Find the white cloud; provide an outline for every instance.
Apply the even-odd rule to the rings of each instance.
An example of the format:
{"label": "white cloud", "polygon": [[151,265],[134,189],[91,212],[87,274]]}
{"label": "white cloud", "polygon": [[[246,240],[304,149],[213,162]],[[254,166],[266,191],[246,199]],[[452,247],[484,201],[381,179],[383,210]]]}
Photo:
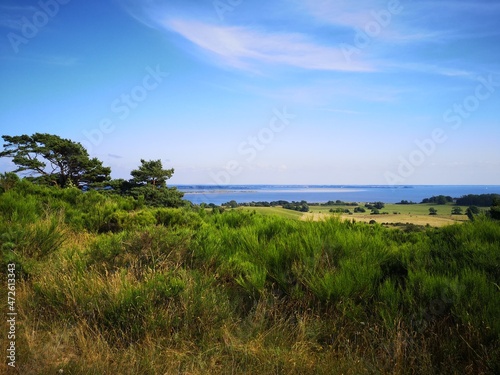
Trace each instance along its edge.
{"label": "white cloud", "polygon": [[[441,33],[434,31],[431,32],[424,30],[410,28],[406,25],[407,17],[411,12],[410,8],[407,1],[371,0],[362,0],[354,2],[346,0],[301,0],[299,7],[302,11],[314,17],[317,21],[331,25],[366,32],[375,24],[381,29],[374,38],[389,43],[405,43],[427,41],[433,41],[440,37]],[[291,0],[297,3],[298,0]]]}
{"label": "white cloud", "polygon": [[440,75],[450,77],[462,78],[467,79],[476,79],[478,73],[464,69],[449,67],[444,66],[439,66],[430,64],[420,63],[391,63],[387,62],[386,66],[395,68],[399,70],[405,70],[419,72],[423,73]]}
{"label": "white cloud", "polygon": [[376,69],[370,64],[348,62],[340,48],[321,45],[316,43],[300,33],[268,33],[243,27],[216,26],[206,23],[181,19],[172,19],[164,22],[165,27],[179,34],[197,46],[217,57],[225,64],[235,68],[254,70],[259,70],[259,64],[284,65],[312,70],[349,71],[372,71]]}

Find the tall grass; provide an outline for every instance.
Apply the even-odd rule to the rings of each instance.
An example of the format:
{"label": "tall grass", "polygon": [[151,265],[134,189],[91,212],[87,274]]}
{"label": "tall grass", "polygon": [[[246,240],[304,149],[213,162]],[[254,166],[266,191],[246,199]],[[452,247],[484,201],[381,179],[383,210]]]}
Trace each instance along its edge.
{"label": "tall grass", "polygon": [[335,218],[321,222],[305,222],[235,210],[210,214],[203,210],[167,209],[146,209],[119,197],[82,193],[74,189],[46,189],[22,183],[0,195],[0,241],[3,263],[14,260],[20,267],[17,300],[19,312],[18,339],[20,372],[24,374],[49,374],[59,372],[75,374],[242,373],[255,374],[470,373],[497,374],[500,369],[500,253],[500,224],[484,219],[461,225],[409,233],[361,223],[344,222]]}

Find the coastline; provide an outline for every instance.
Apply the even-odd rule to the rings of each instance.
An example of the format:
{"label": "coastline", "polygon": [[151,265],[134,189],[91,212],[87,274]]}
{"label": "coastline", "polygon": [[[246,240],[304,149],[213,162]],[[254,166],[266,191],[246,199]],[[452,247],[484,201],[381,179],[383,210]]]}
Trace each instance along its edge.
{"label": "coastline", "polygon": [[171,185],[184,193],[184,199],[188,200],[195,204],[210,203],[220,205],[234,200],[238,203],[243,203],[284,200],[289,201],[306,201],[310,203],[323,203],[338,200],[356,202],[366,202],[381,201],[387,203],[396,203],[403,200],[419,202],[423,199],[432,196],[445,195],[457,198],[469,194],[477,194],[500,193],[500,185],[400,185],[396,186],[382,185],[248,185],[228,185],[224,186],[214,185],[180,185]]}

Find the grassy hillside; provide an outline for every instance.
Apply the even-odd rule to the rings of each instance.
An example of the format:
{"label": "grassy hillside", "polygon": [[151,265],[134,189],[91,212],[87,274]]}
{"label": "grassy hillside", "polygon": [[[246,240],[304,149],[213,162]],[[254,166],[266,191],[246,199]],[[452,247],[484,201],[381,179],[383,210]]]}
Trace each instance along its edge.
{"label": "grassy hillside", "polygon": [[300,219],[304,214],[303,212],[295,211],[296,210],[285,209],[279,206],[275,207],[241,207],[237,209],[248,212],[253,212],[269,216],[278,216],[283,218],[296,219]]}
{"label": "grassy hillside", "polygon": [[[2,249],[2,269],[7,270],[8,264],[16,264],[16,305],[19,313],[16,337],[18,374],[53,374],[61,371],[70,374],[317,374],[434,374],[439,373],[494,374],[500,372],[500,223],[480,217],[473,222],[416,232],[408,232],[334,218],[317,222],[295,220],[275,215],[261,215],[243,210],[228,210],[221,214],[199,209],[146,208],[142,202],[93,192],[42,188],[23,181],[0,196],[0,245]],[[9,370],[3,362],[2,372]]]}

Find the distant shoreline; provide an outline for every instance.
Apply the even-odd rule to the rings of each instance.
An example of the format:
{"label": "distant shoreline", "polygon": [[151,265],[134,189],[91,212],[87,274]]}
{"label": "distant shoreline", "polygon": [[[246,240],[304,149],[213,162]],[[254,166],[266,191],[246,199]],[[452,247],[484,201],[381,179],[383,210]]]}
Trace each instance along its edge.
{"label": "distant shoreline", "polygon": [[417,202],[432,196],[445,195],[456,198],[469,194],[477,194],[500,193],[500,185],[400,185],[396,186],[382,185],[248,185],[182,185],[171,185],[184,193],[184,199],[188,200],[195,204],[210,203],[219,205],[234,200],[239,203],[262,202],[267,202],[283,200],[291,202],[304,200],[310,203],[323,203],[338,200],[353,202],[370,202],[379,201],[387,203],[395,203],[405,200]]}

